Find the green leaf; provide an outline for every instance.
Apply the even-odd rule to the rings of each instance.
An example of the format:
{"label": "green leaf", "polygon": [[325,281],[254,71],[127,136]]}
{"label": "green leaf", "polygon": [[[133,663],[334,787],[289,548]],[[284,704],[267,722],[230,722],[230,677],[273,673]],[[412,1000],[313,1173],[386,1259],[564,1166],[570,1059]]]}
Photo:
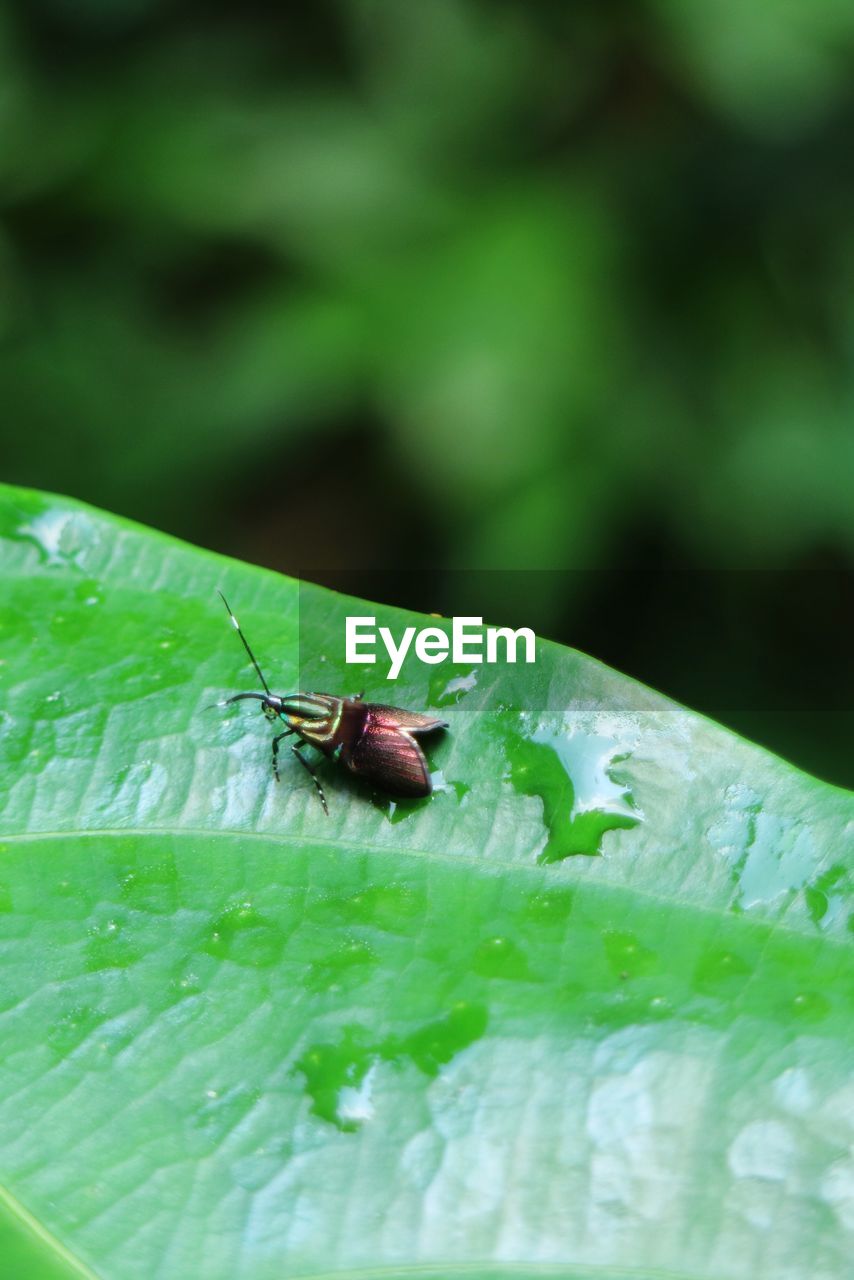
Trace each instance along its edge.
{"label": "green leaf", "polygon": [[[851,952],[853,800],[582,655],[539,642],[536,665],[427,668],[410,661],[394,686],[380,665],[346,669],[342,659],[344,615],[371,613],[396,631],[413,619],[213,556],[64,499],[2,490],[0,918],[0,1165],[9,1208],[3,1237],[48,1259],[16,1274],[61,1276],[72,1260],[104,1280],[159,1276],[239,1280],[339,1274],[614,1277],[844,1277],[854,1233],[854,1107],[849,1044],[854,995]],[[324,763],[328,818],[299,764],[286,759],[279,787],[270,776],[270,728],[249,703],[214,711],[208,705],[257,682],[214,591],[225,590],[274,689],[322,688],[444,713],[451,729],[427,748],[440,783],[429,800],[397,806]]]}

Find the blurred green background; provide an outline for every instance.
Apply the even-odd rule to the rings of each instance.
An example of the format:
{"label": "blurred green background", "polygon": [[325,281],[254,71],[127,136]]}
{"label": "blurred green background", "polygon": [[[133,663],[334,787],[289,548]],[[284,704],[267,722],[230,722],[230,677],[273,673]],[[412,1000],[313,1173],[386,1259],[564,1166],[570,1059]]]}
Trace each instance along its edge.
{"label": "blurred green background", "polygon": [[0,15],[0,380],[2,479],[71,494],[211,547],[394,603],[518,622],[591,652],[838,782],[854,785],[852,676],[854,407],[854,7],[849,0],[790,0],[784,5],[706,1],[326,0],[308,5],[142,0],[17,0]]}

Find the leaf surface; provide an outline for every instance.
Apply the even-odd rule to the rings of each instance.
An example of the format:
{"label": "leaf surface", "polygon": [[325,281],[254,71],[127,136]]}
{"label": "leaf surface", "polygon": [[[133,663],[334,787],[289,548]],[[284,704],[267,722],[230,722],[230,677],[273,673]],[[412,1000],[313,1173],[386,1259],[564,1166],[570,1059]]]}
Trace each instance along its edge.
{"label": "leaf surface", "polygon": [[[854,1098],[849,1049],[854,999],[851,940],[854,800],[579,653],[538,641],[536,665],[427,667],[409,660],[393,685],[382,666],[344,667],[344,616],[369,613],[396,632],[420,620],[228,561],[66,500],[7,488],[0,499],[0,747],[4,784],[0,805],[0,1169],[7,1196],[1,1238],[41,1256],[24,1275],[235,1280],[365,1274],[727,1277],[843,1277],[854,1245]],[[227,594],[275,691],[353,692],[447,718],[450,732],[425,742],[438,787],[429,800],[395,804],[322,763],[329,818],[297,762],[284,757],[281,786],[270,773],[270,729],[251,702],[216,711],[208,705],[257,683],[214,590]]]}

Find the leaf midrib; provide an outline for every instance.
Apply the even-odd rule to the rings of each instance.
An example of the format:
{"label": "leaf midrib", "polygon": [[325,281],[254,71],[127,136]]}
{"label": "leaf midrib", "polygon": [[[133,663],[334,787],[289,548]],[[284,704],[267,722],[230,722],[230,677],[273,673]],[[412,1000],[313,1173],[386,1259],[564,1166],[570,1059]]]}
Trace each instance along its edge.
{"label": "leaf midrib", "polygon": [[[220,828],[129,827],[0,834],[0,849],[5,845],[67,840],[97,840],[103,838],[140,839],[171,837],[180,840],[240,840],[303,848],[307,843],[334,851],[347,850],[357,853],[370,853],[378,857],[402,857],[456,868],[467,867],[474,873],[495,871],[517,873],[542,880],[549,870],[535,863],[529,864],[498,859],[479,860],[411,847],[376,844],[366,839],[358,841],[313,835]],[[562,878],[558,883],[563,887],[571,886],[574,890],[591,889],[624,897],[641,899],[667,909],[684,909],[713,919],[730,918],[741,921],[748,926],[766,928],[770,933],[779,933],[844,950],[847,955],[851,946],[847,939],[819,931],[808,931],[788,925],[783,918],[775,919],[760,915],[749,917],[745,912],[733,912],[727,907],[705,905],[685,896],[662,896],[646,888],[616,883],[591,881],[568,881]]]}
{"label": "leaf midrib", "polygon": [[57,1260],[71,1269],[80,1280],[101,1280],[100,1276],[95,1272],[43,1225],[5,1185],[0,1182],[0,1208],[5,1210],[10,1220],[40,1243],[50,1250]]}

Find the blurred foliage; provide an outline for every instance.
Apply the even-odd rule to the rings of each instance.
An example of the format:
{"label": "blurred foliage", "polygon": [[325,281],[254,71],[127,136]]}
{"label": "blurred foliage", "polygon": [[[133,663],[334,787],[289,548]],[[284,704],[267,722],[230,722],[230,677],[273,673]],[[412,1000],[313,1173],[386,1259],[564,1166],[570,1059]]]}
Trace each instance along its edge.
{"label": "blurred foliage", "polygon": [[[854,7],[846,0],[705,4],[699,0],[484,2],[473,0],[323,0],[315,5],[195,3],[187,0],[21,0],[6,6],[0,27],[0,185],[0,378],[2,478],[70,493],[193,539],[288,570],[356,568],[608,568],[628,562],[746,567],[848,562],[854,551],[852,402],[854,398],[854,173],[847,161],[853,118]],[[520,601],[542,628],[573,642],[564,609],[573,584],[542,575]]]}

